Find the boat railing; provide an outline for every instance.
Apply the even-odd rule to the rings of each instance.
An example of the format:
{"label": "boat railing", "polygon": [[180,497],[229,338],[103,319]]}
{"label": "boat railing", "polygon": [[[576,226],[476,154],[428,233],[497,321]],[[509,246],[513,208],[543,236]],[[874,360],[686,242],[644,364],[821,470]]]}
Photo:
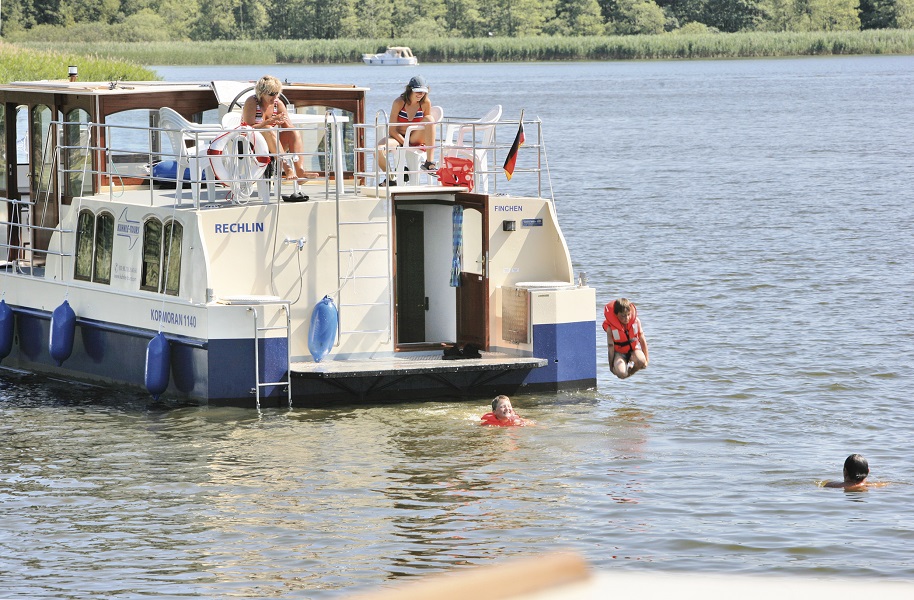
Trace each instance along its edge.
{"label": "boat railing", "polygon": [[17,267],[17,272],[27,269],[33,272],[36,266],[44,266],[48,255],[63,257],[71,257],[72,253],[52,249],[42,241],[36,243],[36,239],[39,235],[43,240],[49,240],[53,233],[72,233],[72,230],[62,228],[56,215],[60,215],[60,197],[53,197],[55,211],[48,210],[52,200],[50,192],[51,175],[59,163],[60,148],[51,149],[51,138],[47,137],[41,156],[51,158],[41,163],[36,179],[39,184],[39,190],[34,198],[30,192],[19,198],[4,198],[5,202],[12,205],[12,210],[6,213],[13,216],[8,220],[0,220],[0,226],[5,229],[6,236],[0,242],[0,246],[8,258],[12,252],[15,257],[12,262]]}
{"label": "boat railing", "polygon": [[[120,199],[125,191],[142,190],[146,192],[149,206],[162,202],[162,189],[175,189],[175,204],[185,203],[184,187],[191,187],[190,203],[195,208],[248,203],[255,200],[263,203],[280,202],[284,181],[281,165],[292,159],[288,153],[270,153],[264,142],[249,128],[194,124],[177,130],[169,127],[112,124],[52,122],[51,133],[58,142],[56,154],[66,159],[55,163],[61,194],[73,197],[107,194],[110,200]],[[293,128],[301,134],[314,133],[323,143],[299,153],[305,165],[316,165],[323,176],[325,198],[342,191],[330,185],[331,178],[341,183],[344,160],[337,160],[335,145],[327,142],[331,137],[328,132],[335,126],[332,116],[327,116],[320,122],[296,124]],[[176,149],[168,140],[170,136],[183,140],[185,147]],[[264,167],[271,161],[275,167],[270,175]],[[220,138],[223,146],[216,152],[213,146]],[[309,194],[320,189],[309,185]]]}
{"label": "boat railing", "polygon": [[[546,156],[540,120],[501,119],[490,122],[481,122],[475,118],[447,117],[435,123],[435,156],[440,168],[450,168],[455,159],[462,159],[472,164],[472,191],[493,194],[508,193],[542,196]],[[364,169],[355,173],[355,185],[374,188],[376,194],[389,193],[398,189],[391,190],[386,184],[399,170],[399,160],[405,160],[396,150],[390,149],[386,169],[382,169],[378,160],[379,145],[388,135],[388,127],[405,124],[390,121],[385,111],[377,111],[373,124],[355,124],[357,131],[361,129],[365,134],[354,136],[358,140],[365,140],[364,144],[355,148],[355,165],[365,165]],[[524,141],[517,150],[514,169],[510,180],[505,175],[504,165],[522,125]],[[405,170],[410,182],[397,181],[397,186],[414,185],[425,175],[424,171]],[[437,176],[430,179],[431,186],[448,186],[449,182]],[[452,186],[460,183],[450,182]]]}

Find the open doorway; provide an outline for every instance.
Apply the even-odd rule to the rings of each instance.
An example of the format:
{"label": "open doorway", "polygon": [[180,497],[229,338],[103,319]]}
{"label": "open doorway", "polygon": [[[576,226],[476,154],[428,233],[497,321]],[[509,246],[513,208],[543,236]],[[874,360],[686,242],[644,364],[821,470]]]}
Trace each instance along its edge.
{"label": "open doorway", "polygon": [[458,193],[456,202],[449,199],[396,199],[395,230],[396,349],[401,350],[416,350],[456,343],[463,345],[472,342],[484,348],[488,345],[488,303],[487,250],[485,196]]}

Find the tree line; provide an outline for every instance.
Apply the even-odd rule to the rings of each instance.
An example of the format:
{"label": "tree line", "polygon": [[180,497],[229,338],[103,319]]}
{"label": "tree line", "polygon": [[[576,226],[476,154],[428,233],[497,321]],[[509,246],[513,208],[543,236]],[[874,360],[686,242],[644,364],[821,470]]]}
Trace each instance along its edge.
{"label": "tree line", "polygon": [[142,0],[7,0],[0,5],[0,37],[8,41],[125,41],[322,40],[357,38],[396,39],[622,35],[640,34],[768,31],[783,32],[839,31],[874,29],[914,29],[914,0]]}

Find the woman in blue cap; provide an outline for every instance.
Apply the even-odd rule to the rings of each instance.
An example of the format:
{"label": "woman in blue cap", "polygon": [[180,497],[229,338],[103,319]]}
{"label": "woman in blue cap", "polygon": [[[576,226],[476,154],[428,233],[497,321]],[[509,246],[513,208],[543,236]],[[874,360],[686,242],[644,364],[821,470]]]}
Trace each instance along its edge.
{"label": "woman in blue cap", "polygon": [[[426,160],[422,166],[423,170],[433,172],[437,171],[437,165],[434,161],[434,140],[435,132],[430,117],[432,104],[429,99],[429,87],[425,78],[421,74],[411,78],[403,93],[394,100],[390,111],[391,121],[396,123],[389,126],[388,136],[379,142],[378,164],[381,171],[387,171],[387,156],[390,151],[405,144],[404,137],[407,127],[416,123],[426,122],[431,123],[423,128],[413,132],[409,141],[411,146],[426,146]],[[390,185],[396,185],[396,180],[391,177]],[[388,185],[386,181],[380,185]]]}

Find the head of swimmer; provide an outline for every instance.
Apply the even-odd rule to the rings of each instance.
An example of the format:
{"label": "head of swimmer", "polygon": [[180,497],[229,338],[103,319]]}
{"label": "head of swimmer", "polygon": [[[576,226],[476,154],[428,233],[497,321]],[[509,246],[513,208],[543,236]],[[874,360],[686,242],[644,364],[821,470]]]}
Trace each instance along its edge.
{"label": "head of swimmer", "polygon": [[863,482],[869,474],[868,462],[861,454],[853,454],[848,456],[844,464],[843,474],[845,482],[858,484]]}
{"label": "head of swimmer", "polygon": [[513,419],[516,415],[509,398],[504,395],[498,395],[492,402],[492,409],[497,419],[501,421]]}

